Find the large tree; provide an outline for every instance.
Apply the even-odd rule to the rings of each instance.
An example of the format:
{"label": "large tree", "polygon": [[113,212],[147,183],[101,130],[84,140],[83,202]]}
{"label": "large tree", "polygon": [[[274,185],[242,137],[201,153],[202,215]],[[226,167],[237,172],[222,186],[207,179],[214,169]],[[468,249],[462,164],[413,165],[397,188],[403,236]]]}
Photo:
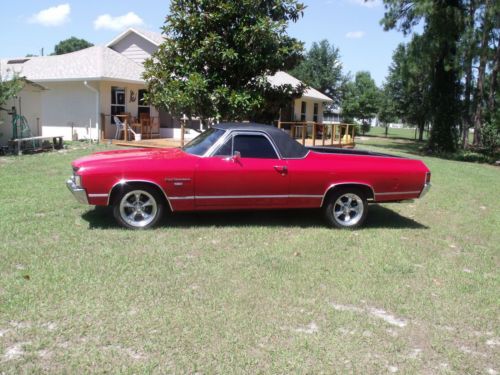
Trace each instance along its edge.
{"label": "large tree", "polygon": [[398,117],[411,124],[417,126],[419,133],[419,140],[422,141],[425,124],[431,119],[430,112],[430,86],[432,78],[432,66],[428,58],[428,41],[422,36],[415,35],[408,45],[400,44],[396,49],[393,55],[393,61],[389,69],[386,86],[387,94],[392,101]]}
{"label": "large tree", "polygon": [[145,78],[147,83],[150,102],[157,107],[166,109],[175,116],[198,116],[204,120],[210,119],[225,120],[241,120],[251,118],[263,108],[265,99],[273,89],[282,91],[284,87],[272,88],[264,77],[279,70],[291,70],[299,61],[302,55],[302,43],[287,35],[287,26],[290,21],[296,21],[302,14],[305,6],[295,0],[223,0],[215,2],[208,0],[173,0],[163,28],[165,40],[152,57],[145,62]]}
{"label": "large tree", "polygon": [[347,82],[344,92],[344,97],[342,103],[342,114],[345,120],[350,120],[355,118],[362,121],[363,125],[367,125],[370,119],[374,118],[377,114],[379,109],[380,92],[375,82],[371,77],[370,72],[357,72],[354,81]]}
{"label": "large tree", "polygon": [[51,55],[60,55],[81,50],[93,46],[93,44],[83,39],[81,39],[74,37],[72,37],[67,39],[63,40],[56,44],[54,48],[54,53]]}
{"label": "large tree", "polygon": [[457,49],[463,26],[463,15],[460,0],[384,0],[386,12],[382,22],[386,29],[398,28],[406,34],[410,32],[415,25],[422,21],[424,22],[424,37],[429,42],[428,55],[432,72],[429,97],[431,102],[430,111],[432,126],[429,144],[430,149],[434,151],[455,151],[457,136],[456,132],[457,126],[460,121],[460,104],[459,100],[460,88],[460,78],[457,60]]}
{"label": "large tree", "polygon": [[334,100],[334,105],[339,105],[341,97],[341,88],[344,81],[344,77],[342,73],[342,64],[340,60],[340,50],[326,40],[323,40],[318,43],[314,42],[305,56],[305,58],[296,68],[291,71],[291,74],[308,85],[324,93]]}
{"label": "large tree", "polygon": [[379,105],[378,118],[380,122],[385,128],[385,135],[387,138],[389,124],[397,121],[399,117],[398,114],[399,114],[395,104],[396,102],[393,100],[391,91],[389,85],[385,84],[380,92],[381,96],[380,95]]}

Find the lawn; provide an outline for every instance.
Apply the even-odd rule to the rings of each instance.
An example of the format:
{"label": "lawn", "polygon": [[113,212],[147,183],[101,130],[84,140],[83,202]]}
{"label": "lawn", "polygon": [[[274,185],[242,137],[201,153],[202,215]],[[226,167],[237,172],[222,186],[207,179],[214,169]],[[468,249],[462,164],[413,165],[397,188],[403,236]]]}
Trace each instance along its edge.
{"label": "lawn", "polygon": [[[500,370],[499,280],[500,240],[500,169],[492,166],[423,157],[433,174],[433,187],[425,198],[408,204],[371,205],[366,227],[356,231],[328,230],[317,211],[178,215],[168,218],[162,226],[152,231],[131,231],[118,228],[106,209],[78,205],[64,185],[73,159],[108,146],[72,146],[68,151],[0,158],[0,373],[195,373],[202,374],[253,373],[456,374],[497,374]],[[368,137],[363,147],[415,157],[419,146],[408,141]]]}
{"label": "lawn", "polygon": [[[387,136],[389,138],[399,138],[413,140],[415,139],[415,128],[389,128]],[[366,133],[366,137],[367,136],[385,137],[385,127],[371,127],[369,132]],[[427,140],[428,133],[424,131],[424,140]],[[418,138],[418,132],[417,135]]]}

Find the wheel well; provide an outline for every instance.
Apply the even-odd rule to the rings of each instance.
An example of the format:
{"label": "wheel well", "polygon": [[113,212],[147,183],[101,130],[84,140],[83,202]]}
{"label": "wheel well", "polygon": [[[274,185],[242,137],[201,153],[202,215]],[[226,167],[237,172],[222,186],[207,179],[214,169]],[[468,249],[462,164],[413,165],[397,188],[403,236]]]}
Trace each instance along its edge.
{"label": "wheel well", "polygon": [[354,188],[361,190],[367,199],[374,199],[374,193],[372,188],[368,185],[354,183],[351,183],[347,184],[341,184],[335,185],[329,188],[323,199],[322,206],[327,202],[328,202],[328,199],[332,194],[341,189],[345,189]]}
{"label": "wheel well", "polygon": [[167,199],[165,194],[158,185],[154,184],[156,183],[141,181],[130,181],[123,184],[117,184],[113,187],[109,197],[108,205],[112,205],[117,196],[121,191],[125,187],[131,187],[138,188],[142,187],[145,188],[149,188],[156,191],[166,205],[166,206],[170,208],[170,205]]}

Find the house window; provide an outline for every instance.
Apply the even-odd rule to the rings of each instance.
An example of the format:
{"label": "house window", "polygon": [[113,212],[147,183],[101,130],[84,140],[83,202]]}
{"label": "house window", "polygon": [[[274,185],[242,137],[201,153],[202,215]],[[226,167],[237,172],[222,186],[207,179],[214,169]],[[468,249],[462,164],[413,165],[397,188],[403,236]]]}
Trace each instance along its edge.
{"label": "house window", "polygon": [[112,86],[111,89],[111,109],[112,121],[114,124],[114,116],[117,115],[124,113],[126,109],[125,104],[125,88]]}
{"label": "house window", "polygon": [[307,103],[304,101],[302,101],[301,104],[301,121],[306,121],[306,115],[307,107]]}
{"label": "house window", "polygon": [[143,89],[139,89],[141,90],[138,90],[138,115],[139,119],[142,113],[147,113],[145,114],[150,115],[150,107],[148,103],[146,102],[145,97],[147,90]]}
{"label": "house window", "polygon": [[318,122],[318,115],[319,105],[318,103],[314,103],[313,122]]}

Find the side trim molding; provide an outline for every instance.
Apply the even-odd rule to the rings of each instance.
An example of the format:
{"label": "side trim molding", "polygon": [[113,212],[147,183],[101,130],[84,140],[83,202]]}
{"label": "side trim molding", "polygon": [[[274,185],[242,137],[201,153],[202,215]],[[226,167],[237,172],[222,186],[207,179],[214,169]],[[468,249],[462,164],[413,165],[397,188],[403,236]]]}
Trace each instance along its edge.
{"label": "side trim molding", "polygon": [[322,195],[230,195],[232,196],[226,195],[228,196],[188,196],[170,197],[169,200],[182,200],[205,199],[266,199],[273,198],[277,199],[298,198],[315,198],[319,199],[322,198]]}
{"label": "side trim molding", "polygon": [[388,192],[376,193],[376,195],[382,196],[393,195],[397,195],[414,194],[420,194],[420,191],[402,191],[398,192]]}

